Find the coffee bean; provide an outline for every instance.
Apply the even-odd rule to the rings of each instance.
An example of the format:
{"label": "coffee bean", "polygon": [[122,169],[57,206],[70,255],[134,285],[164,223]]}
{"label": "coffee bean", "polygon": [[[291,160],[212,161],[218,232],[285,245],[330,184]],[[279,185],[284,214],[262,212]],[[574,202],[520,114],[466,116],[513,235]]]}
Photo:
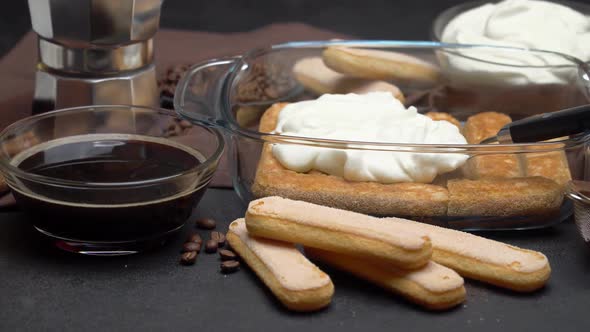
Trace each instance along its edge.
{"label": "coffee bean", "polygon": [[192,251],[196,252],[200,252],[201,247],[201,243],[191,242],[185,242],[183,246],[183,252],[192,252]]}
{"label": "coffee bean", "polygon": [[202,244],[202,241],[203,242],[201,237],[198,233],[194,233],[188,236],[190,237],[187,238],[187,242],[193,242],[197,243]]}
{"label": "coffee bean", "polygon": [[182,254],[180,261],[181,264],[184,265],[192,265],[196,262],[197,254],[195,251],[189,251],[191,252],[186,252]]}
{"label": "coffee bean", "polygon": [[211,234],[211,239],[217,241],[219,247],[223,247],[225,244],[226,239],[224,234],[220,232],[216,231],[212,231]]}
{"label": "coffee bean", "polygon": [[207,241],[205,247],[205,252],[210,253],[214,253],[217,251],[218,247],[218,242],[215,240],[211,239]]}
{"label": "coffee bean", "polygon": [[199,219],[196,221],[196,225],[198,228],[210,230],[215,228],[216,226],[216,221],[210,218],[201,218],[203,219]]}
{"label": "coffee bean", "polygon": [[224,249],[220,249],[222,250],[219,250],[219,254],[222,261],[235,260],[237,259],[237,255],[232,251]]}
{"label": "coffee bean", "polygon": [[220,266],[223,273],[231,273],[235,272],[239,269],[240,263],[237,261],[233,260],[230,260],[222,262]]}

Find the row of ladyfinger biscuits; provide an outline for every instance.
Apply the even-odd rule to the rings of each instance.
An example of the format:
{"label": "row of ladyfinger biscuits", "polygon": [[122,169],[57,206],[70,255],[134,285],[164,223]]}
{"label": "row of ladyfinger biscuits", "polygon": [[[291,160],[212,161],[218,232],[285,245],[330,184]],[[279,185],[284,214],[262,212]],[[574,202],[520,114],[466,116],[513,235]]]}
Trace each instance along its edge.
{"label": "row of ladyfinger biscuits", "polygon": [[[467,179],[457,180],[448,180],[445,185],[449,191],[448,216],[465,216],[476,215],[485,216],[538,215],[559,211],[563,198],[563,187],[571,178],[567,158],[564,151],[533,152],[544,147],[530,146],[525,153],[500,153],[472,156],[462,168],[462,176]],[[461,130],[469,144],[478,144],[487,138],[495,136],[502,127],[512,121],[510,117],[504,114],[495,112],[484,112],[469,117]]]}
{"label": "row of ladyfinger biscuits", "polygon": [[[562,187],[571,179],[564,151],[522,154],[498,154],[472,157],[464,167],[461,172],[439,177],[433,186],[422,185],[424,194],[420,199],[423,206],[410,215],[431,216],[510,216],[553,213],[559,210],[563,197]],[[438,69],[433,65],[408,55],[392,52],[334,47],[326,48],[321,57],[304,58],[296,63],[293,69],[294,76],[306,88],[317,94],[332,93],[364,93],[372,91],[387,91],[404,103],[405,97],[401,90],[390,82],[382,81],[435,83],[439,77]],[[478,144],[485,139],[494,135],[511,120],[506,114],[492,112],[485,112],[470,117],[462,130],[469,144]],[[391,211],[382,211],[371,202],[359,202],[357,207],[331,204],[328,194],[308,201],[380,215],[399,214],[394,203],[388,205]],[[445,120],[454,124],[461,129],[459,121],[447,113],[439,112],[430,112],[425,114],[434,120]],[[391,201],[405,201],[399,206],[406,206],[407,199],[392,197]],[[279,192],[275,194],[283,194],[295,198],[306,198]],[[393,196],[405,188],[394,188]]]}
{"label": "row of ladyfinger biscuits", "polygon": [[[395,52],[339,47],[327,47],[321,57],[306,58],[297,62],[293,69],[294,75],[301,84],[317,94],[332,93],[364,93],[374,91],[388,91],[403,103],[406,97],[397,86],[382,80],[401,82],[422,82],[426,84],[437,83],[440,75],[436,66],[412,56]],[[553,152],[527,153],[520,157],[514,154],[505,154],[475,157],[471,159],[464,171],[469,179],[496,178],[509,178],[541,176],[552,180],[562,186],[571,179],[565,154],[561,151]],[[512,121],[508,115],[495,112],[483,112],[467,119],[463,132],[469,144],[478,144],[487,138],[495,136],[502,127]],[[425,114],[434,120],[445,120],[461,127],[459,121],[447,113],[439,112],[431,112]]]}
{"label": "row of ladyfinger biscuits", "polygon": [[[327,66],[325,72],[318,72],[318,77],[325,73],[329,76],[340,75],[350,75],[357,79],[380,79],[401,82],[422,82],[426,85],[436,83],[440,77],[438,69],[433,65],[412,56],[393,52],[335,47],[330,47],[323,52],[322,61]],[[552,152],[528,153],[519,155],[511,154],[501,154],[471,158],[464,170],[469,179],[530,177],[539,176],[555,181],[559,186],[564,186],[571,178],[566,157],[562,150]],[[469,144],[478,144],[487,138],[495,136],[502,127],[513,120],[507,115],[495,112],[483,112],[468,118],[462,130]],[[430,112],[425,114],[434,120],[444,120],[452,123],[461,129],[459,121],[449,114],[441,112]],[[366,88],[360,92],[376,91],[383,87],[386,82],[378,84],[366,84]],[[392,93],[395,97],[404,102],[403,94],[395,85],[392,91],[396,90],[400,93]],[[331,75],[327,71],[331,69],[336,71]],[[542,147],[530,147],[531,151]]]}
{"label": "row of ladyfinger biscuits", "polygon": [[547,258],[541,253],[519,248],[466,233],[397,218],[381,219],[361,214],[278,197],[268,197],[250,202],[245,219],[238,219],[231,224],[228,233],[228,241],[234,249],[264,282],[284,305],[293,310],[302,311],[317,310],[329,304],[335,288],[328,275],[320,270],[295,248],[295,243],[304,245],[307,256],[372,282],[426,308],[435,309],[444,309],[452,307],[464,301],[466,292],[460,275],[518,291],[533,291],[543,286],[549,278],[550,268]]}
{"label": "row of ladyfinger biscuits", "polygon": [[293,68],[293,75],[306,89],[319,95],[330,93],[334,94],[351,93],[364,93],[374,91],[382,91],[389,92],[403,103],[406,101],[403,92],[396,86],[389,82],[393,82],[409,87],[430,87],[440,83],[440,70],[436,65],[410,55],[396,52],[366,49],[339,47],[327,47],[320,56],[304,58],[298,61]]}
{"label": "row of ladyfinger biscuits", "polygon": [[[471,158],[467,164],[464,171],[469,178],[515,178],[529,176],[541,176],[552,180],[563,187],[571,178],[564,150],[547,152],[534,152],[539,149],[548,148],[541,145],[528,147],[529,152],[518,154],[496,154]],[[507,115],[495,112],[483,112],[468,118],[462,131],[469,144],[478,144],[487,138],[495,136],[503,126],[508,124],[513,120]]]}
{"label": "row of ladyfinger biscuits", "polygon": [[[562,186],[549,178],[559,172],[544,165],[545,160],[554,158],[553,153],[531,154],[538,166],[536,175],[544,175],[518,178],[483,177],[467,178],[461,170],[440,176],[432,184],[414,183],[404,183],[384,184],[368,182],[350,182],[338,177],[313,172],[301,174],[285,170],[272,155],[270,146],[266,145],[263,149],[252,189],[256,197],[279,196],[308,201],[313,203],[375,215],[420,216],[498,216],[545,215],[559,211],[563,198]],[[265,112],[260,122],[260,130],[264,132],[275,128],[278,116],[285,104],[276,104]],[[466,125],[468,138],[488,128],[486,121],[475,121],[500,113],[483,113],[469,119]],[[456,119],[445,113],[429,113],[430,118],[458,123]],[[473,159],[478,162],[490,158],[505,157],[501,155],[477,156]],[[565,174],[569,174],[565,161],[562,168]],[[465,168],[471,167],[474,162],[470,160]],[[492,164],[487,166],[488,170],[498,166]]]}

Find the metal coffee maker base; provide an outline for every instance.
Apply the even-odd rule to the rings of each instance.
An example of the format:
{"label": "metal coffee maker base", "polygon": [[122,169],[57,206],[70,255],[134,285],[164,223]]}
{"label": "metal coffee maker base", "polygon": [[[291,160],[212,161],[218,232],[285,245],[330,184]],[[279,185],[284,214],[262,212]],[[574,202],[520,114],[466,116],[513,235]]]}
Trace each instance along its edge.
{"label": "metal coffee maker base", "polygon": [[36,72],[35,92],[33,106],[33,115],[53,110],[84,105],[116,104],[146,106],[157,106],[159,102],[158,97],[158,90],[156,80],[155,66],[151,65],[142,69],[111,77],[91,78],[65,76],[41,69]]}
{"label": "metal coffee maker base", "polygon": [[28,0],[32,26],[38,37],[38,61],[33,109],[33,113],[40,113],[51,110],[69,107],[102,104],[126,104],[144,106],[158,106],[158,93],[154,65],[153,38],[158,29],[162,0]]}

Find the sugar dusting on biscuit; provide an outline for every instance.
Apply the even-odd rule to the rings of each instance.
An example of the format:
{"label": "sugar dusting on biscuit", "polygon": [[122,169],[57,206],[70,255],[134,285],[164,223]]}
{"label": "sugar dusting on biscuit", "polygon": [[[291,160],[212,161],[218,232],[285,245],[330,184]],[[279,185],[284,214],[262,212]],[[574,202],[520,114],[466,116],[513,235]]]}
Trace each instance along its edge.
{"label": "sugar dusting on biscuit", "polygon": [[417,270],[411,271],[398,271],[406,278],[416,283],[422,287],[432,292],[437,292],[437,293],[450,291],[461,287],[464,283],[463,278],[453,270],[431,261],[429,261],[427,265]]}
{"label": "sugar dusting on biscuit", "polygon": [[305,202],[287,199],[275,196],[262,198],[251,202],[248,209],[248,213],[259,215],[291,220],[310,226],[336,230],[354,234],[368,238],[377,239],[403,248],[409,250],[420,250],[429,242],[427,234],[423,232],[409,232],[401,225],[390,223],[383,223],[377,218],[349,211],[332,208]]}
{"label": "sugar dusting on biscuit", "polygon": [[522,273],[531,273],[546,269],[549,264],[547,257],[542,253],[517,247],[464,232],[444,228],[437,226],[396,218],[385,218],[382,222],[404,225],[407,230],[420,232],[420,234],[427,233],[431,240],[434,250],[438,249],[476,259],[480,261],[500,266],[506,267],[514,271]]}
{"label": "sugar dusting on biscuit", "polygon": [[244,219],[238,219],[230,224],[230,231],[239,237],[242,242],[257,256],[276,277],[278,281],[284,288],[295,291],[319,288],[331,283],[330,277],[307,259],[291,244],[265,239],[254,238],[249,236]]}

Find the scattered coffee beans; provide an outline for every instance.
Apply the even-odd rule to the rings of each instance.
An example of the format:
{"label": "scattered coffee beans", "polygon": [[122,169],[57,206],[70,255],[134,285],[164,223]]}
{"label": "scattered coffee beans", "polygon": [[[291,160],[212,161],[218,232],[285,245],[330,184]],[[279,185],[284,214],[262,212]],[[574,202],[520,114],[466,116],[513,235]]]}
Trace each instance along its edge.
{"label": "scattered coffee beans", "polygon": [[220,232],[216,231],[212,231],[211,234],[211,239],[217,241],[219,247],[223,247],[225,244],[226,239],[224,234]]}
{"label": "scattered coffee beans", "polygon": [[237,259],[237,255],[232,251],[231,250],[221,249],[220,251],[219,249],[219,254],[222,261],[235,260]]}
{"label": "scattered coffee beans", "polygon": [[275,64],[259,63],[255,63],[249,67],[243,78],[241,76],[240,83],[237,87],[237,98],[239,102],[257,102],[273,100],[286,96],[296,87],[296,83],[285,68]]}
{"label": "scattered coffee beans", "polygon": [[217,251],[218,247],[218,242],[215,240],[211,239],[207,241],[205,245],[205,252],[210,253],[214,253]]}
{"label": "scattered coffee beans", "polygon": [[179,64],[170,67],[164,72],[160,76],[157,81],[159,89],[161,94],[171,97],[174,95],[174,92],[179,80],[184,76],[190,65],[186,64]]}
{"label": "scattered coffee beans", "polygon": [[216,221],[210,218],[201,218],[203,219],[199,219],[196,221],[196,225],[198,228],[210,230],[215,228],[216,226]]}
{"label": "scattered coffee beans", "polygon": [[186,242],[183,246],[183,252],[200,252],[201,247],[201,243],[193,242]]}
{"label": "scattered coffee beans", "polygon": [[[203,245],[205,253],[212,253],[219,252],[220,259],[222,260],[220,267],[222,273],[227,274],[237,272],[240,265],[237,254],[231,250],[225,249],[220,249],[226,244],[226,236],[224,233],[217,231],[211,231],[210,235],[210,239],[203,244],[203,238],[197,233],[188,234],[187,240],[182,247],[182,255],[179,262],[183,265],[191,265],[195,264],[198,255]],[[203,229],[213,229],[217,226],[215,220],[208,218],[203,218],[195,221],[196,227]]]}
{"label": "scattered coffee beans", "polygon": [[193,265],[196,261],[197,256],[197,252],[193,251],[189,251],[191,252],[186,252],[182,254],[180,261],[181,264],[184,265]]}
{"label": "scattered coffee beans", "polygon": [[230,260],[222,262],[220,266],[223,273],[231,273],[235,272],[239,269],[240,263],[237,261],[233,260]]}

